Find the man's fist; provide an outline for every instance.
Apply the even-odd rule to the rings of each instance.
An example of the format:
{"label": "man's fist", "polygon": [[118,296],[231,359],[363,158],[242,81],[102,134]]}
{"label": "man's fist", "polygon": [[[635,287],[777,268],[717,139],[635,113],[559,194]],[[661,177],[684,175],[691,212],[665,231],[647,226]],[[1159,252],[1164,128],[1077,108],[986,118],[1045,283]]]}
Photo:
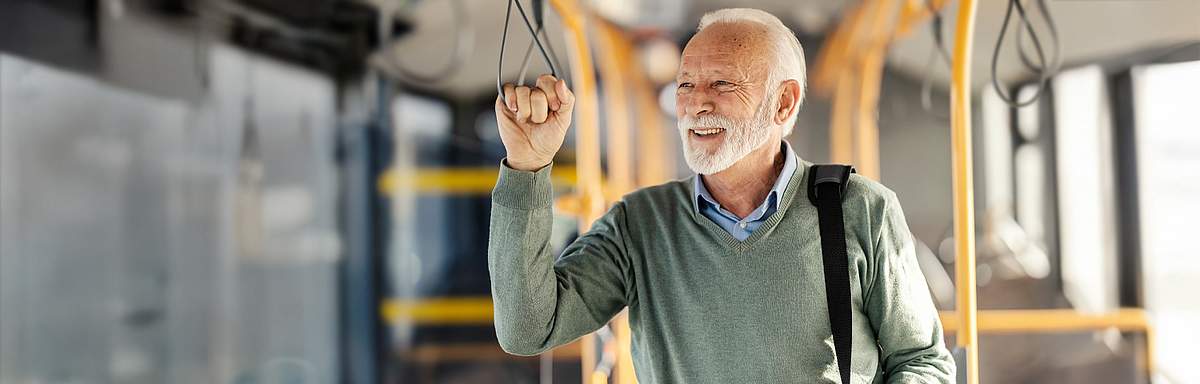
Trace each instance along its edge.
{"label": "man's fist", "polygon": [[535,171],[549,164],[563,143],[567,130],[571,123],[575,97],[567,87],[565,82],[550,75],[542,75],[537,79],[535,87],[517,86],[508,83],[503,86],[504,95],[496,100],[495,109],[500,135],[507,153],[506,159],[508,166],[514,169],[526,171]]}

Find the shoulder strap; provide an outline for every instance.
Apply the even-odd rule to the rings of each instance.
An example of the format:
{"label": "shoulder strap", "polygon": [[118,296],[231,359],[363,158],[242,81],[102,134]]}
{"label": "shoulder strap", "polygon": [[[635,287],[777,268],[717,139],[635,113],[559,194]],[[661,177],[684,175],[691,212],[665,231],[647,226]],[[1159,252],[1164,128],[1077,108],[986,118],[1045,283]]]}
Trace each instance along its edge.
{"label": "shoulder strap", "polygon": [[842,204],[842,199],[848,183],[850,174],[855,172],[852,166],[836,164],[812,165],[808,173],[808,198],[817,207],[824,268],[824,276],[830,325],[834,342],[836,359],[843,384],[850,384],[852,333],[852,315],[851,292]]}

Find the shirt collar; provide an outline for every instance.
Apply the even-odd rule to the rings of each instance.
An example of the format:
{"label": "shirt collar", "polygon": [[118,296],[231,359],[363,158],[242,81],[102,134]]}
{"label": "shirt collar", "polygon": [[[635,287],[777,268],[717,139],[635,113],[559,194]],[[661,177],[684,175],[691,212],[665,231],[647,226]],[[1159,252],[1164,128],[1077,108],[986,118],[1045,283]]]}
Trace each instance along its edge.
{"label": "shirt collar", "polygon": [[[760,216],[767,211],[769,205],[776,204],[785,191],[789,182],[798,166],[798,158],[786,140],[782,142],[782,148],[785,158],[784,164],[771,191],[765,200],[750,216]],[[707,189],[704,184],[700,174],[696,174],[693,180],[693,205],[696,213],[700,213],[701,203],[711,205],[720,210],[720,205]]]}

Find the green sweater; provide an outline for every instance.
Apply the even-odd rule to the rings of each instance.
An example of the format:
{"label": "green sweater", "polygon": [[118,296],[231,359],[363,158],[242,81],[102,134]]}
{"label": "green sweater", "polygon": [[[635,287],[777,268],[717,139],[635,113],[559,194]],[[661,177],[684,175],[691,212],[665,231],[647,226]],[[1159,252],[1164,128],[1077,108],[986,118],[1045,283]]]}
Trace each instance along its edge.
{"label": "green sweater", "polygon": [[[805,173],[812,163],[801,161],[781,200],[778,211],[743,242],[693,210],[690,178],[642,189],[625,196],[556,259],[551,247],[552,195],[549,166],[535,173],[514,170],[502,164],[498,182],[493,192],[488,256],[498,340],[505,352],[533,356],[599,329],[624,308],[628,306],[635,371],[640,383],[839,383],[827,313],[817,212],[807,199]],[[950,383],[955,366],[944,344],[941,325],[915,258],[912,240],[895,194],[879,184],[854,175],[848,186],[844,210],[854,312],[852,373],[854,383]]]}

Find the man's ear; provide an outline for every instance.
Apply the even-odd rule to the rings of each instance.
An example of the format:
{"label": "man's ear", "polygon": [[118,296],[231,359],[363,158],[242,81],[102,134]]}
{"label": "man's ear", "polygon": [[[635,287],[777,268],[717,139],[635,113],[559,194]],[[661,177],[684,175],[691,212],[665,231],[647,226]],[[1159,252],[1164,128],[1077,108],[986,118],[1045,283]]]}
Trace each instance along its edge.
{"label": "man's ear", "polygon": [[774,124],[784,124],[790,116],[798,111],[801,101],[801,90],[800,83],[792,78],[783,82],[779,88],[778,99],[779,101],[773,117]]}

